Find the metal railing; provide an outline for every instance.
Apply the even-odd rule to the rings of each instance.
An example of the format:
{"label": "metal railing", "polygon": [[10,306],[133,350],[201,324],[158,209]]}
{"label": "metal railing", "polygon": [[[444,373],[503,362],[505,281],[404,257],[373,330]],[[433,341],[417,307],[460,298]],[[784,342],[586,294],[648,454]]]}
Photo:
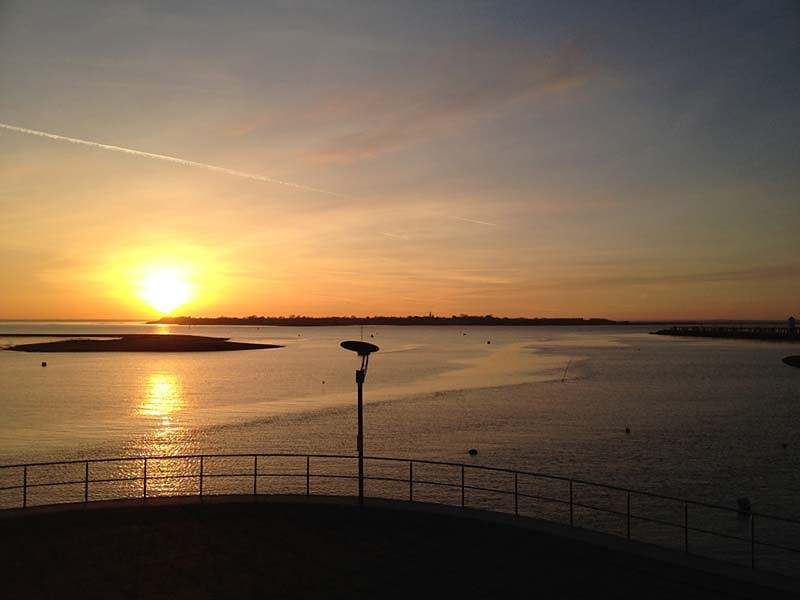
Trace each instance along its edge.
{"label": "metal railing", "polygon": [[[429,460],[366,456],[368,496],[437,503],[542,518],[659,545],[740,564],[772,570],[793,575],[800,573],[800,520],[771,515],[557,475],[479,465]],[[0,509],[26,508],[41,505],[114,499],[189,495],[311,493],[354,495],[356,456],[333,454],[241,453],[127,457],[0,465]],[[342,472],[340,464],[350,465],[351,471]]]}

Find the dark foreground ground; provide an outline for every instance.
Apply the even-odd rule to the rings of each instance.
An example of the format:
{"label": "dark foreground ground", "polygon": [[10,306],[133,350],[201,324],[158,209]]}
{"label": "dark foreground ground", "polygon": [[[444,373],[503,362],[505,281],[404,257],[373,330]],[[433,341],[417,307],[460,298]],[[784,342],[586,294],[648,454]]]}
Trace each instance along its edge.
{"label": "dark foreground ground", "polygon": [[369,506],[361,512],[353,504],[279,501],[253,503],[230,501],[201,504],[195,502],[178,504],[114,505],[86,510],[31,512],[18,516],[0,515],[0,596],[4,598],[194,598],[512,598],[622,598],[677,599],[749,597],[778,598],[790,596],[749,584],[743,585],[645,559],[633,559],[624,553],[507,524],[451,515]]}

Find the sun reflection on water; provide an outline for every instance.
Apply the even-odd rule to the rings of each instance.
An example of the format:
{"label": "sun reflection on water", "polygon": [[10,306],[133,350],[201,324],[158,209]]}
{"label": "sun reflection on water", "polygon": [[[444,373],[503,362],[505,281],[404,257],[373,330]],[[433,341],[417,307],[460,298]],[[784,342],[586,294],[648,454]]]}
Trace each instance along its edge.
{"label": "sun reflection on water", "polygon": [[[136,409],[136,414],[147,419],[150,426],[141,436],[131,440],[127,453],[132,456],[149,456],[148,468],[148,495],[197,494],[195,476],[198,472],[199,464],[197,460],[190,459],[168,458],[172,456],[193,454],[197,450],[193,435],[186,427],[179,414],[186,409],[184,387],[180,377],[172,373],[164,371],[150,373],[143,381],[141,400]],[[139,474],[143,467],[139,462],[135,462],[131,468]]]}
{"label": "sun reflection on water", "polygon": [[167,427],[171,424],[171,415],[183,409],[183,400],[181,383],[175,375],[163,373],[154,373],[149,376],[144,397],[138,408],[138,414],[150,417],[160,417],[162,426]]}

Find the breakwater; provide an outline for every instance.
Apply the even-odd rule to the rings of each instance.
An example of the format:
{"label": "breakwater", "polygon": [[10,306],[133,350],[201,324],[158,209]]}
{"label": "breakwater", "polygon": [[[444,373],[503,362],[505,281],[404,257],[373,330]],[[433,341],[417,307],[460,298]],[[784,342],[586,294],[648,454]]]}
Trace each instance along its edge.
{"label": "breakwater", "polygon": [[796,329],[787,326],[781,327],[746,326],[723,326],[694,325],[690,326],[676,326],[652,332],[656,335],[662,335],[686,337],[698,337],[744,339],[775,341],[800,341],[800,337]]}

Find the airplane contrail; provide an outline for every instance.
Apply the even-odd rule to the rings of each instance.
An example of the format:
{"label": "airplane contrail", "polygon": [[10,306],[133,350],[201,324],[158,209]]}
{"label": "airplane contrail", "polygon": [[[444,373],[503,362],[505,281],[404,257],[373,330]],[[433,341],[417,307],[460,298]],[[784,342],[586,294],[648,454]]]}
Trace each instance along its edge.
{"label": "airplane contrail", "polygon": [[386,232],[381,232],[380,231],[381,235],[394,239],[403,240],[407,240],[410,238],[406,235],[402,235]]}
{"label": "airplane contrail", "polygon": [[146,158],[179,164],[184,166],[204,169],[210,171],[237,177],[268,183],[275,184],[300,190],[340,197],[346,197],[346,195],[273,178],[258,174],[254,174],[209,164],[189,160],[172,156],[154,153],[77,138],[21,127],[0,122],[0,128],[20,133],[107,150]]}
{"label": "airplane contrail", "polygon": [[496,223],[466,218],[451,215],[449,218],[452,219],[470,223],[477,224],[494,227],[499,227],[500,225]]}
{"label": "airplane contrail", "polygon": [[[251,180],[279,185],[299,190],[339,197],[352,197],[345,194],[330,191],[256,174],[236,170],[168,155],[160,154],[78,138],[22,127],[0,122],[0,129],[65,142],[146,158],[168,162],[184,166],[203,169],[214,172]],[[447,218],[464,222],[493,227],[500,227],[495,223],[450,215]],[[387,236],[400,238],[401,236],[383,233]]]}

